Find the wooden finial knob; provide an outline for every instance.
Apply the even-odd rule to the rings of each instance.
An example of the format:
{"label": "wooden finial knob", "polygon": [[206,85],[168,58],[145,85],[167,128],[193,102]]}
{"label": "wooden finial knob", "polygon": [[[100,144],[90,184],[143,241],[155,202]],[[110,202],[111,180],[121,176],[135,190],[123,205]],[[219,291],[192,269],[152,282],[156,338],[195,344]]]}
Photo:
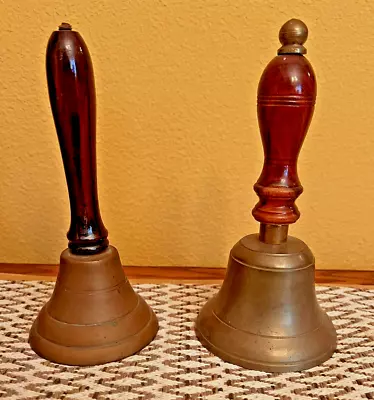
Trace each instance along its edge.
{"label": "wooden finial knob", "polygon": [[279,39],[282,45],[282,46],[278,51],[278,55],[285,54],[306,54],[307,52],[306,48],[303,45],[306,41],[308,37],[308,29],[304,22],[300,20],[296,19],[289,19],[281,28],[279,34]]}

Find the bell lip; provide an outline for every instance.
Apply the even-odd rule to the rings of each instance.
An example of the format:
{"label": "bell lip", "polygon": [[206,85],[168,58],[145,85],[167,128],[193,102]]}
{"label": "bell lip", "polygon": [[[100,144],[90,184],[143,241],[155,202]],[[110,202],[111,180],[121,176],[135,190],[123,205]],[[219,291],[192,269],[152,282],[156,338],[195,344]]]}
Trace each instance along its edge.
{"label": "bell lip", "polygon": [[54,363],[73,366],[87,366],[100,365],[120,360],[135,354],[151,343],[157,334],[159,329],[158,319],[152,309],[148,305],[149,313],[149,317],[145,325],[135,334],[124,338],[123,340],[111,342],[100,346],[65,346],[45,338],[38,333],[38,317],[34,322],[31,328],[28,341],[32,350],[41,357]]}
{"label": "bell lip", "polygon": [[[322,309],[321,311],[324,315],[322,323],[316,329],[296,336],[270,337],[244,331],[229,325],[218,317],[214,311],[214,301],[215,297],[212,297],[202,308],[195,322],[194,328],[196,336],[202,345],[209,351],[224,361],[234,365],[238,365],[247,369],[274,373],[281,372],[295,372],[309,369],[317,366],[327,361],[335,353],[337,346],[337,336],[335,328],[327,314]],[[313,340],[313,335],[321,331],[325,331],[326,338],[325,345],[325,350],[313,357],[305,358],[295,361],[270,362],[265,360],[251,359],[251,356],[246,357],[240,356],[235,352],[230,353],[226,350],[232,350],[232,340],[226,349],[211,342],[203,333],[201,328],[202,313],[205,319],[213,320],[221,326],[221,329],[231,329],[246,334],[250,337],[263,338],[268,341],[273,339],[273,347],[283,339],[295,339],[309,335]],[[250,346],[248,351],[250,353]]]}
{"label": "bell lip", "polygon": [[249,358],[245,358],[229,353],[210,342],[199,329],[196,323],[195,328],[195,332],[198,339],[205,348],[212,353],[224,361],[234,365],[237,365],[247,369],[273,373],[282,372],[296,372],[310,369],[319,365],[327,361],[334,353],[337,347],[336,340],[334,345],[324,353],[314,358],[299,362],[288,362],[277,363],[263,362],[256,360],[252,360]]}

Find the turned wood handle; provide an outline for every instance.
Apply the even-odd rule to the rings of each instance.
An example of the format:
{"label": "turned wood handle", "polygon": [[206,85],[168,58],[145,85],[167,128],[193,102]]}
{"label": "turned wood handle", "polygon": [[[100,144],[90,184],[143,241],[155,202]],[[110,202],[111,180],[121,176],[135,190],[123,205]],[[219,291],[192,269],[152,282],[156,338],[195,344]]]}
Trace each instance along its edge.
{"label": "turned wood handle", "polygon": [[294,202],[303,190],[297,174],[297,160],[313,114],[316,95],[316,84],[314,72],[310,64],[303,55],[307,52],[303,45],[306,40],[308,31],[304,23],[298,20],[290,20],[281,28],[280,37],[283,46],[279,49],[278,54],[266,67],[261,77],[258,89],[258,118],[264,151],[264,163],[262,172],[254,188],[259,197],[259,201],[253,210],[253,215],[256,220],[264,224],[285,225],[293,223],[299,218],[300,214]]}
{"label": "turned wood handle", "polygon": [[48,42],[46,58],[46,67],[50,102],[61,151],[69,194],[71,214],[70,228],[67,234],[71,251],[76,254],[95,254],[105,249],[108,245],[107,237],[108,233],[102,222],[99,209],[97,190],[96,163],[96,116],[95,91],[93,71],[91,60],[86,44],[78,32],[72,31],[70,25],[65,23],[60,26],[58,31],[53,32]]}

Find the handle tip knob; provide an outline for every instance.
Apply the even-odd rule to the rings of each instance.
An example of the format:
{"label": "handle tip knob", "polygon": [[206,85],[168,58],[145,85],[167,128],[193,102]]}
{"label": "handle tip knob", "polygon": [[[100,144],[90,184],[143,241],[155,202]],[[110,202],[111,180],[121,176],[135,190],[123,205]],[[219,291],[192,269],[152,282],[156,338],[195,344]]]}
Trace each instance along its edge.
{"label": "handle tip knob", "polygon": [[306,48],[303,45],[306,41],[308,37],[308,29],[305,23],[298,19],[289,19],[281,28],[279,32],[279,39],[282,45],[282,46],[278,51],[278,55],[285,54],[306,54],[307,52]]}
{"label": "handle tip knob", "polygon": [[72,29],[72,25],[68,23],[64,22],[59,26],[59,30],[62,31],[67,31],[65,30],[71,31]]}

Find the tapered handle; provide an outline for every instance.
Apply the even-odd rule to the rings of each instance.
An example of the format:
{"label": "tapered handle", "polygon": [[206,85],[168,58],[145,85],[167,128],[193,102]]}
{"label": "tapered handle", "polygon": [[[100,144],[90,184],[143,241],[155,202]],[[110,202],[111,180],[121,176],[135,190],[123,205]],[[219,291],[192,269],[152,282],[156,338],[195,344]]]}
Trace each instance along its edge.
{"label": "tapered handle", "polygon": [[83,39],[78,32],[72,32],[70,24],[62,24],[57,31],[53,32],[49,40],[47,48],[46,63],[49,97],[61,151],[69,194],[71,214],[71,224],[67,235],[71,251],[77,254],[95,254],[105,249],[108,245],[107,237],[108,233],[102,222],[99,209],[97,190],[96,163],[96,105],[94,80],[92,64],[88,49]]}
{"label": "tapered handle", "polygon": [[306,40],[308,32],[305,24],[301,21],[293,19],[287,22],[281,29],[279,36],[283,46],[279,49],[278,54],[267,66],[262,75],[258,89],[258,118],[264,151],[264,163],[262,172],[254,188],[259,197],[259,201],[253,210],[253,215],[256,220],[264,224],[284,225],[293,223],[301,216],[294,202],[303,190],[297,174],[297,160],[313,114],[316,95],[316,84],[314,72],[310,64],[303,55],[307,52],[303,45]]}

